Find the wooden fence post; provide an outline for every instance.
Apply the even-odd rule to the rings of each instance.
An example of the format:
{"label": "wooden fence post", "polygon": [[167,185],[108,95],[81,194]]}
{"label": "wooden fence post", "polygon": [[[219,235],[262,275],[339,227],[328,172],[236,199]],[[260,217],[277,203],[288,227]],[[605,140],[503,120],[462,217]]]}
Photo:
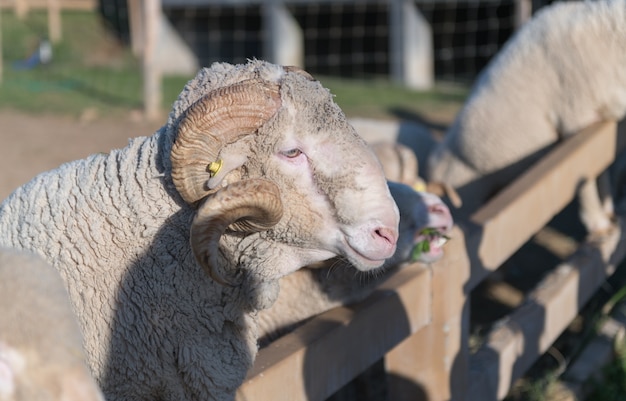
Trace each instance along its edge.
{"label": "wooden fence post", "polygon": [[389,388],[389,399],[396,401],[443,401],[463,399],[466,394],[469,357],[467,338],[469,334],[469,313],[468,296],[465,292],[466,285],[469,280],[470,270],[469,259],[465,251],[465,244],[462,231],[456,228],[446,250],[446,257],[432,267],[431,313],[432,319],[431,323],[406,339],[386,355],[385,359]]}
{"label": "wooden fence post", "polygon": [[143,17],[142,4],[142,0],[128,0],[128,8],[131,49],[134,56],[141,57],[143,53],[144,39],[144,33],[145,33]]}
{"label": "wooden fence post", "polygon": [[0,7],[0,84],[2,83],[3,79],[3,60],[2,41],[2,31],[1,14],[2,12]]}
{"label": "wooden fence post", "polygon": [[522,27],[532,16],[532,0],[515,0],[515,9],[514,20],[515,28],[518,29]]}
{"label": "wooden fence post", "polygon": [[61,39],[62,35],[61,17],[59,0],[47,0],[48,12],[48,33],[50,42],[54,44],[58,43]]}
{"label": "wooden fence post", "polygon": [[161,86],[161,73],[156,56],[156,47],[160,30],[161,8],[160,0],[145,0],[143,11],[144,32],[143,65],[143,93],[144,111],[146,119],[152,120],[158,117],[161,104],[162,95]]}
{"label": "wooden fence post", "polygon": [[26,0],[14,0],[14,10],[15,14],[19,20],[23,20],[26,16],[28,12],[28,8],[29,8],[26,2]]}

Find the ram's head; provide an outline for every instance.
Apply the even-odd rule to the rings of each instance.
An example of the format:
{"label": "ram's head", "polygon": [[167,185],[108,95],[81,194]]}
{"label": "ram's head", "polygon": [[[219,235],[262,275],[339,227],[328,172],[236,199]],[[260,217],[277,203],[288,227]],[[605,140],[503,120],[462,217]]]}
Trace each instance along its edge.
{"label": "ram's head", "polygon": [[[398,234],[398,210],[388,190],[381,166],[373,153],[350,125],[327,89],[303,70],[282,67],[259,61],[252,61],[246,65],[226,68],[227,79],[191,104],[179,119],[176,139],[171,153],[172,177],[179,193],[185,201],[198,206],[191,233],[192,248],[198,261],[217,282],[237,285],[241,270],[251,270],[268,280],[274,280],[305,265],[336,256],[344,257],[358,269],[365,271],[377,268],[394,253]],[[187,86],[200,87],[205,84],[193,82]]]}

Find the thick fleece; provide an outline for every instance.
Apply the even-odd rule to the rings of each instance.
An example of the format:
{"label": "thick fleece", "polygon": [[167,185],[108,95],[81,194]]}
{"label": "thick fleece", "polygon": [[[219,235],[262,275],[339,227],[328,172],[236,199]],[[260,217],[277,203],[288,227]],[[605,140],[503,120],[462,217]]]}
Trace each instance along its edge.
{"label": "thick fleece", "polygon": [[[626,0],[599,0],[556,3],[543,8],[513,36],[479,76],[467,101],[443,139],[431,153],[426,174],[427,180],[445,182],[456,188],[463,201],[463,207],[456,216],[467,217],[496,192],[520,174],[562,138],[572,135],[595,122],[603,120],[621,120],[626,112]],[[583,199],[582,217],[590,231],[602,231],[610,225],[609,217],[599,208],[600,202]]]}
{"label": "thick fleece", "polygon": [[[84,336],[88,363],[108,401],[140,401],[231,400],[257,353],[256,307],[268,307],[277,296],[278,278],[304,265],[337,256],[344,256],[366,270],[383,264],[362,258],[351,244],[356,241],[367,247],[372,234],[361,227],[388,221],[390,233],[397,229],[399,216],[378,161],[319,82],[263,61],[254,60],[242,65],[216,64],[199,72],[180,94],[166,124],[152,136],[132,139],[127,147],[66,164],[38,176],[11,194],[0,206],[0,245],[29,250],[38,254],[53,265],[62,276]],[[211,90],[254,77],[280,83],[281,109],[244,144],[250,145],[244,170],[248,177],[261,176],[280,187],[284,211],[282,219],[271,230],[250,234],[228,231],[219,240],[219,258],[227,270],[243,272],[245,283],[232,287],[219,285],[198,265],[190,247],[190,228],[196,209],[183,201],[172,181],[170,155],[180,119],[191,104]],[[283,154],[290,149],[301,147],[302,152],[289,159]],[[395,250],[395,238],[386,238],[389,250]],[[346,203],[350,199],[360,199],[358,206]]]}
{"label": "thick fleece", "polygon": [[70,302],[62,280],[55,269],[34,254],[8,249],[0,249],[0,401],[105,401],[90,373],[84,358],[82,335],[72,311]]}

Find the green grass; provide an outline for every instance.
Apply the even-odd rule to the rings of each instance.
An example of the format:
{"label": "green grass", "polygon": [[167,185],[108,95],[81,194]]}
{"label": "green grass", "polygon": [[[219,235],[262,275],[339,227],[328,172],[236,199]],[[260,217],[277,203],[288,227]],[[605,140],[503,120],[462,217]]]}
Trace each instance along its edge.
{"label": "green grass", "polygon": [[[20,21],[9,11],[3,11],[1,21],[4,68],[3,81],[0,85],[0,108],[10,108],[33,113],[55,113],[77,115],[88,109],[97,109],[99,115],[114,115],[142,108],[142,83],[140,63],[107,29],[95,12],[68,11],[62,14],[63,36],[61,43],[55,45],[53,63],[30,70],[19,70],[14,68],[15,64],[28,58],[38,46],[39,40],[47,36],[47,22],[45,12],[30,12],[25,20]],[[393,118],[401,114],[454,113],[467,94],[467,88],[460,86],[438,86],[435,90],[422,92],[407,89],[381,78],[366,80],[350,80],[327,77],[318,77],[336,96],[336,101],[349,116],[366,116],[378,118]],[[163,111],[167,112],[185,84],[191,77],[164,77],[163,82]]]}
{"label": "green grass", "polygon": [[19,20],[10,12],[3,12],[2,21],[3,81],[0,87],[0,108],[10,108],[35,113],[39,112],[71,114],[75,115],[86,109],[93,108],[101,110],[105,113],[141,107],[141,81],[138,61],[109,34],[96,14],[91,12],[65,12],[62,17],[63,25],[63,40],[53,47],[53,60],[51,64],[27,70],[18,66],[37,49],[39,41],[47,36],[47,24],[46,15],[42,12],[32,12],[23,20]]}

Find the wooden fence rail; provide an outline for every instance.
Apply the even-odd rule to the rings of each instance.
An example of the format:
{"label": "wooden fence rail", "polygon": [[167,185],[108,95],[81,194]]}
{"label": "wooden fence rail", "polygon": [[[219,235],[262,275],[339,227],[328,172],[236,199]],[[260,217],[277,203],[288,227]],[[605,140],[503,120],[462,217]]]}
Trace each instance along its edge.
{"label": "wooden fence rail", "polygon": [[475,214],[469,224],[455,227],[445,258],[429,267],[413,264],[395,273],[370,298],[359,304],[335,309],[325,313],[261,350],[254,366],[238,393],[237,400],[324,400],[376,361],[384,357],[389,386],[389,398],[395,401],[412,400],[467,400],[486,401],[503,399],[510,387],[553,342],[625,256],[626,246],[621,229],[626,220],[619,218],[612,232],[601,238],[589,238],[568,261],[560,265],[529,294],[522,305],[495,327],[479,350],[471,356],[469,350],[469,293],[490,273],[496,269],[572,200],[576,190],[588,180],[594,179],[611,164],[623,145],[618,142],[616,123],[610,122],[589,127],[561,144]]}
{"label": "wooden fence rail", "polygon": [[[46,9],[49,4],[49,0],[0,0],[0,8],[7,9],[22,10],[18,12],[23,12],[32,9]],[[59,7],[64,10],[95,10],[98,6],[98,0],[57,0]]]}

